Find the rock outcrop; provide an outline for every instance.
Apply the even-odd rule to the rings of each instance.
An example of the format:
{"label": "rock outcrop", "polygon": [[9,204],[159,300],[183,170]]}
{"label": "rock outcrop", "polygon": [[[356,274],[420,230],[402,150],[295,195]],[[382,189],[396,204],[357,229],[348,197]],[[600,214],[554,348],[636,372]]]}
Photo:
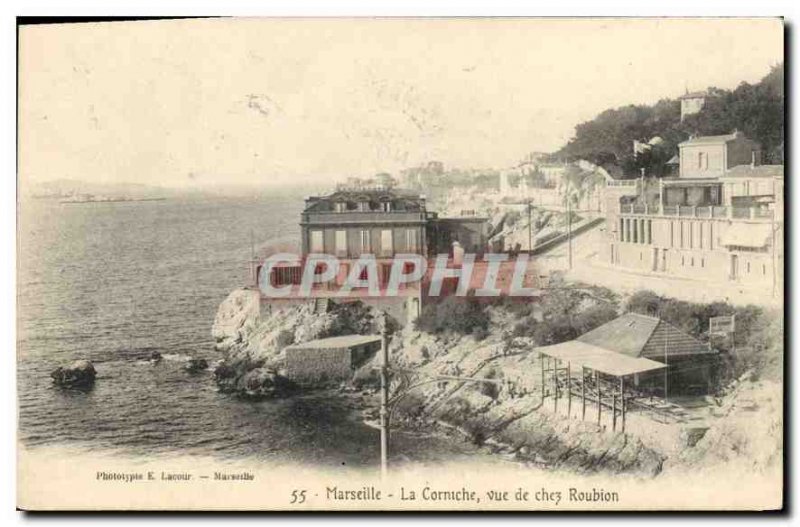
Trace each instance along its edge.
{"label": "rock outcrop", "polygon": [[220,390],[225,393],[234,393],[242,397],[252,399],[263,399],[284,397],[296,393],[297,389],[296,385],[273,369],[262,367],[255,367],[244,371],[231,367],[223,363],[214,370],[215,378]]}
{"label": "rock outcrop", "polygon": [[85,388],[90,387],[94,384],[96,376],[96,371],[92,363],[87,360],[77,360],[65,367],[59,367],[50,374],[54,383],[60,386],[70,388]]}
{"label": "rock outcrop", "polygon": [[205,359],[189,358],[184,365],[185,370],[191,373],[195,373],[199,372],[204,371],[208,368],[208,363]]}
{"label": "rock outcrop", "polygon": [[352,334],[374,334],[377,330],[377,311],[359,302],[340,304],[330,303],[324,311],[312,300],[284,305],[279,304],[259,306],[258,291],[240,289],[231,293],[219,308],[212,331],[218,349],[224,357],[215,370],[215,378],[221,391],[238,394],[246,398],[277,397],[293,393],[297,386],[284,376],[284,359],[283,350],[289,345],[327,337]]}

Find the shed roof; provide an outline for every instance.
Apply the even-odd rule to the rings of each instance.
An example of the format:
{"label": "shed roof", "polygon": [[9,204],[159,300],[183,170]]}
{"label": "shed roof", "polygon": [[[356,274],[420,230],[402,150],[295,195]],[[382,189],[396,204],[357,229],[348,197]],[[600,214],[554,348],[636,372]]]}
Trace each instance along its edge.
{"label": "shed roof", "polygon": [[381,337],[374,335],[345,335],[314,340],[303,343],[297,344],[287,347],[287,349],[320,349],[343,348],[348,348],[365,344],[381,342]]}
{"label": "shed roof", "polygon": [[650,371],[665,368],[665,364],[649,359],[631,357],[576,340],[539,348],[535,350],[545,355],[566,361],[577,366],[588,368],[617,377]]}
{"label": "shed roof", "polygon": [[661,319],[635,313],[627,313],[580,336],[577,340],[585,343],[594,345],[607,350],[633,357],[662,357],[666,354],[670,356],[701,355],[717,353],[703,343]]}

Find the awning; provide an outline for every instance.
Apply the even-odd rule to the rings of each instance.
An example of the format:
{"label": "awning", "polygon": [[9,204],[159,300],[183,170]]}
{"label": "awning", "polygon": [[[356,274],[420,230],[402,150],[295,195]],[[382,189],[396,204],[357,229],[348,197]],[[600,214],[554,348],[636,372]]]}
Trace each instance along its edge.
{"label": "awning", "polygon": [[618,377],[666,368],[665,364],[649,359],[633,357],[611,351],[579,341],[574,340],[555,345],[537,348],[534,350],[547,356],[569,362],[571,366],[584,367],[606,374]]}
{"label": "awning", "polygon": [[771,226],[767,223],[739,223],[734,226],[729,226],[725,231],[721,237],[720,244],[724,246],[737,246],[757,248],[765,247],[768,241],[771,237]]}

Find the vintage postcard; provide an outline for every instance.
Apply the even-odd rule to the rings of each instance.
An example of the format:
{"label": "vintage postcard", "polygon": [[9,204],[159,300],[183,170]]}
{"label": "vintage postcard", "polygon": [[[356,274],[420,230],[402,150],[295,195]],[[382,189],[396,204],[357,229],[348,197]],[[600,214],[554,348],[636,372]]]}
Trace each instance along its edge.
{"label": "vintage postcard", "polygon": [[20,24],[18,35],[18,244],[17,277],[18,507],[25,510],[507,511],[776,510],[784,508],[784,24],[781,18],[452,18],[229,18]]}

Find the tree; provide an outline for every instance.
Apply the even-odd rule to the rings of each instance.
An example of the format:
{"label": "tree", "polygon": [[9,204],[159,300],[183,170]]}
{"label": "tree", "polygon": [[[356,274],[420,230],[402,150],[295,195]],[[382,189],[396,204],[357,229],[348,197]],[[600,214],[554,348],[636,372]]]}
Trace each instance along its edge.
{"label": "tree", "polygon": [[[709,135],[728,134],[737,129],[762,145],[767,163],[783,163],[784,139],[784,80],[783,63],[775,66],[757,85],[742,83],[732,91],[709,88],[710,96],[700,112],[680,120],[680,101],[676,99],[664,99],[651,106],[631,105],[604,111],[592,120],[576,125],[574,137],[562,148],[549,157],[553,159],[570,160],[585,159],[601,166],[611,163],[621,166],[627,175],[636,176],[643,167],[648,175],[663,177],[666,173],[664,165],[677,150],[677,145],[692,135]],[[656,135],[664,141],[645,155],[634,156],[632,145],[634,140],[646,142]]]}

